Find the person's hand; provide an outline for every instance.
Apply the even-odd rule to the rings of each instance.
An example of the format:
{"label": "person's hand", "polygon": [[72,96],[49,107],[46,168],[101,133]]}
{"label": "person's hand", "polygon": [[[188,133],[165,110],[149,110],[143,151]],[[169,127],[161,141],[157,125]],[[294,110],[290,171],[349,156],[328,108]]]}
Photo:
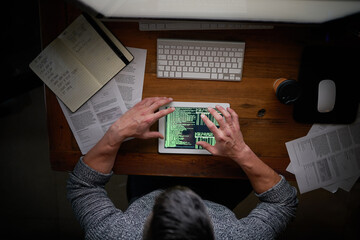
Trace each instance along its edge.
{"label": "person's hand", "polygon": [[129,110],[112,125],[109,129],[109,134],[111,135],[112,143],[113,144],[121,143],[125,138],[132,137],[144,139],[155,138],[165,138],[160,132],[150,131],[150,127],[159,119],[164,116],[174,111],[174,108],[169,108],[157,111],[160,107],[169,103],[173,100],[172,98],[160,97],[153,97],[144,99]]}
{"label": "person's hand", "polygon": [[144,138],[142,139],[163,137],[162,133],[149,131],[152,124],[162,117],[174,111],[174,108],[170,108],[159,111],[157,111],[160,107],[171,102],[172,98],[160,97],[154,97],[152,98],[146,98],[137,104],[123,115],[114,123],[110,127],[106,133],[93,148],[90,149],[88,153],[84,156],[83,161],[91,168],[102,173],[110,173],[114,165],[114,164],[118,150],[124,140],[129,137]]}
{"label": "person's hand", "polygon": [[226,111],[222,106],[215,106],[221,112],[222,116],[213,108],[208,108],[208,110],[216,120],[219,124],[219,128],[203,114],[200,116],[209,129],[214,135],[216,142],[214,146],[213,146],[206,142],[202,141],[197,142],[196,144],[204,148],[214,155],[230,157],[234,160],[239,156],[246,146],[241,132],[240,127],[238,116],[235,111],[228,107]]}
{"label": "person's hand", "polygon": [[214,108],[209,108],[208,111],[212,114],[219,124],[219,128],[203,114],[202,119],[214,135],[216,142],[214,146],[202,141],[196,143],[204,148],[214,155],[230,157],[232,159],[241,167],[248,177],[252,185],[255,192],[259,194],[264,192],[270,189],[278,183],[281,179],[280,175],[267,165],[260,159],[256,155],[245,143],[240,128],[238,116],[235,111],[230,108],[225,109],[220,106],[216,106],[223,116],[223,118]]}

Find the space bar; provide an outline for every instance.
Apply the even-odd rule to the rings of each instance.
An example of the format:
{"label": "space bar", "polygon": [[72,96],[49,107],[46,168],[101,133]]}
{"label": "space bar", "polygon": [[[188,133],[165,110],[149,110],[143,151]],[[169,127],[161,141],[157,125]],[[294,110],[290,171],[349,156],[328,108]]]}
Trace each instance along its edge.
{"label": "space bar", "polygon": [[183,72],[183,78],[191,78],[206,79],[210,79],[210,73],[201,73],[187,72]]}

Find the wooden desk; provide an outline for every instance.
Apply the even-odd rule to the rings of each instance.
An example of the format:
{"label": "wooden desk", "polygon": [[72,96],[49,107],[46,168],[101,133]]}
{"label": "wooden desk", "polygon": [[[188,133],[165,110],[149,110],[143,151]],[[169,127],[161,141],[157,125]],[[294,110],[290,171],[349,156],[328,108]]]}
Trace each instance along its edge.
{"label": "wooden desk", "polygon": [[[173,97],[175,101],[224,102],[228,102],[239,115],[242,131],[246,142],[260,158],[278,172],[293,180],[294,176],[285,170],[289,163],[285,142],[306,135],[311,125],[297,124],[292,117],[292,106],[284,105],[277,100],[272,87],[274,80],[280,77],[297,79],[301,53],[305,42],[309,37],[313,29],[303,26],[281,26],[271,30],[194,31],[139,32],[137,23],[131,22],[106,22],[108,27],[120,40],[125,46],[148,49],[143,94],[143,98],[154,96],[164,96]],[[161,79],[156,78],[156,41],[158,37],[165,38],[180,38],[241,41],[246,43],[243,78],[241,82]],[[115,174],[134,174],[226,178],[237,178],[244,177],[244,173],[232,160],[220,157],[192,155],[170,155],[157,153],[157,139],[150,140],[132,140],[125,143],[120,148],[114,168]],[[46,87],[46,102],[50,149],[50,158],[52,169],[60,171],[71,171],[81,155],[80,151],[54,94]],[[71,23],[81,12],[75,7],[58,0],[56,1],[40,1],[43,45],[47,45]],[[264,117],[257,117],[259,109],[266,109]]]}

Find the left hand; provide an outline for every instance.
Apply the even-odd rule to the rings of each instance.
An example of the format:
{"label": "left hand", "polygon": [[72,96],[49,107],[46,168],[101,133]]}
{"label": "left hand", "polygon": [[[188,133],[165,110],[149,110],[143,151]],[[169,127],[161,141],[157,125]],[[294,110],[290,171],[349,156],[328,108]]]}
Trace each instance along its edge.
{"label": "left hand", "polygon": [[129,110],[112,125],[109,129],[108,133],[111,137],[112,145],[120,144],[125,139],[129,137],[142,138],[140,139],[159,138],[165,138],[160,132],[150,131],[150,127],[158,120],[162,117],[174,111],[174,108],[169,108],[157,111],[160,107],[169,103],[173,100],[172,98],[162,97],[152,97],[150,98],[146,98],[144,99]]}

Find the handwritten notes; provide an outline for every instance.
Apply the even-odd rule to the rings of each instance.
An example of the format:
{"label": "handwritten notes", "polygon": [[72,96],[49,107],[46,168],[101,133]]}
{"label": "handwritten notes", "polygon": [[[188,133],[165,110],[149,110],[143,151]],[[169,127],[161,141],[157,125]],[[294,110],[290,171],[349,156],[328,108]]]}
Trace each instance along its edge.
{"label": "handwritten notes", "polygon": [[[81,15],[71,24],[30,63],[30,67],[40,78],[60,99],[72,112],[76,111],[81,106],[114,76],[126,65],[114,52],[87,20]],[[116,41],[116,45],[123,45],[112,35],[111,40]],[[122,50],[128,51],[124,46]],[[130,53],[126,54],[131,57],[130,62],[132,58]],[[103,28],[102,23],[98,22]]]}

